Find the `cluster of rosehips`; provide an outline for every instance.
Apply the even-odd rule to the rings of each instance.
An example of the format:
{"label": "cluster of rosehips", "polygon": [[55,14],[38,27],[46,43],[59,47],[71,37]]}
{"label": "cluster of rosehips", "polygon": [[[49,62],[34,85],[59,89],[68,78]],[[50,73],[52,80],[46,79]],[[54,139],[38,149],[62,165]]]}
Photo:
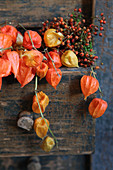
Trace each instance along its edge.
{"label": "cluster of rosehips", "polygon": [[[43,36],[46,30],[52,28],[52,29],[56,29],[56,32],[61,32],[64,36],[64,38],[60,46],[57,46],[56,49],[61,51],[62,53],[67,50],[71,50],[77,55],[79,64],[81,66],[86,67],[94,64],[95,60],[98,59],[98,56],[95,56],[95,53],[92,46],[93,37],[96,35],[100,28],[101,33],[100,31],[99,36],[102,36],[102,31],[104,30],[103,26],[106,22],[105,18],[103,13],[101,13],[101,17],[99,18],[98,16],[96,17],[100,24],[99,26],[92,24],[91,24],[88,26],[86,26],[86,22],[82,13],[82,12],[81,8],[77,9],[74,9],[74,12],[65,19],[62,17],[55,17],[52,19],[54,20],[49,22],[48,20],[44,22],[43,23],[42,29],[39,30],[40,33],[43,38]],[[45,48],[45,45],[42,46]]]}

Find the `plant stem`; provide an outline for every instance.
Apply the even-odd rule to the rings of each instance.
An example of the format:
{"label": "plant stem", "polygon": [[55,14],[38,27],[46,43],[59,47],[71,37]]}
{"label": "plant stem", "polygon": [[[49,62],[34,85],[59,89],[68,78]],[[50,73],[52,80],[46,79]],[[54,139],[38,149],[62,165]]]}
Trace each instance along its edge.
{"label": "plant stem", "polygon": [[36,74],[35,83],[35,93],[38,105],[40,112],[41,116],[44,120],[50,132],[56,143],[57,148],[58,146],[58,142],[52,131],[47,123],[46,119],[45,119],[41,109],[40,104],[38,99],[37,90],[37,85],[38,81],[37,76]]}
{"label": "plant stem", "polygon": [[[91,71],[93,75],[93,77],[97,79],[93,69],[93,67],[91,67]],[[100,87],[100,84],[99,87],[100,96],[102,99],[102,91]]]}
{"label": "plant stem", "polygon": [[0,48],[0,51],[9,50],[9,49],[13,49],[12,45],[11,47],[5,48]]}

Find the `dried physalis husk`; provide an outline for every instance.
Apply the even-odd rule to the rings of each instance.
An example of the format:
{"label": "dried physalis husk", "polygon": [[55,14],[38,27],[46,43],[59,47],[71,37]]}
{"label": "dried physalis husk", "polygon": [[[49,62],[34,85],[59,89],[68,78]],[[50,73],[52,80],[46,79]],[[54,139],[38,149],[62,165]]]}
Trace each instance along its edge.
{"label": "dried physalis husk", "polygon": [[19,118],[17,122],[17,126],[23,129],[30,131],[32,129],[34,121],[33,120],[33,116],[30,112],[26,111],[23,111],[19,113]]}
{"label": "dried physalis husk", "polygon": [[[37,93],[37,96],[36,98],[36,95],[33,96],[33,100],[32,107],[33,112],[38,113],[40,113],[40,109],[41,108],[42,114],[44,112],[49,103],[49,98],[46,94],[41,91]],[[39,107],[37,100],[37,98],[38,97],[39,102],[40,106],[40,108]]]}
{"label": "dried physalis husk", "polygon": [[[43,138],[47,135],[49,125],[49,121],[48,120],[41,117],[40,117],[36,119],[35,118],[34,125],[34,129],[38,137]],[[47,123],[47,124],[46,125],[46,123]],[[48,126],[47,127],[47,125],[48,125]]]}
{"label": "dried physalis husk", "polygon": [[69,67],[79,67],[78,64],[78,59],[76,55],[73,51],[69,50],[65,51],[61,57],[61,61],[64,66]]}
{"label": "dried physalis husk", "polygon": [[60,32],[56,32],[56,29],[48,29],[44,34],[44,41],[47,47],[53,47],[57,46],[61,44],[64,37],[62,33]]}
{"label": "dried physalis husk", "polygon": [[55,142],[54,139],[48,136],[43,140],[43,141],[41,145],[39,146],[46,152],[50,152],[53,147],[55,146]]}

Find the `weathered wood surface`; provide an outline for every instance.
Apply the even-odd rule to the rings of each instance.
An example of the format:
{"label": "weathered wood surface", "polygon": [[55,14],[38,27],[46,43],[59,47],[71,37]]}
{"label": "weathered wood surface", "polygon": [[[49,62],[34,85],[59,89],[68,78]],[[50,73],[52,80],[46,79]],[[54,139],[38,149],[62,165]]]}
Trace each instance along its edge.
{"label": "weathered wood surface", "polygon": [[87,18],[91,17],[92,15],[92,0],[53,0],[30,0],[1,0],[0,3],[0,23],[1,23],[5,21],[13,21],[17,23],[21,23],[26,26],[31,27],[38,27],[42,24],[40,23],[44,21],[47,19],[51,20],[55,15],[55,17],[62,16],[62,17],[66,16],[73,11],[75,7],[82,7],[83,10]]}
{"label": "weathered wood surface", "polygon": [[[86,103],[83,99],[83,95],[80,89],[80,79],[85,69],[78,68],[80,69],[72,69],[62,70],[63,76],[61,81],[59,85],[56,90],[47,83],[45,79],[40,82],[39,90],[43,90],[50,98],[50,102],[45,112],[45,117],[49,119],[51,128],[53,132],[57,138],[59,142],[59,149],[55,148],[49,154],[44,152],[39,148],[38,144],[40,141],[33,130],[29,132],[19,128],[16,126],[17,116],[20,111],[26,110],[32,112],[31,106],[32,104],[32,98],[34,94],[34,80],[23,88],[20,88],[20,84],[14,79],[10,76],[4,79],[2,90],[0,93],[0,157],[7,156],[44,155],[58,155],[69,154],[73,155],[78,154],[91,154],[94,150],[95,144],[94,146],[95,134],[95,122],[89,114],[87,110],[89,102],[89,99]],[[35,115],[35,119],[38,115]]]}

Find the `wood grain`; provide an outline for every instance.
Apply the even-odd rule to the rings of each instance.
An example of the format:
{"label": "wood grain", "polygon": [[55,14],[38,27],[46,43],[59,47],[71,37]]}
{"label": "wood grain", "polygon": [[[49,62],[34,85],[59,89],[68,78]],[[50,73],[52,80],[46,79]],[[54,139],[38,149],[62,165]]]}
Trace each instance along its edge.
{"label": "wood grain", "polygon": [[73,11],[75,7],[82,7],[84,12],[85,11],[86,11],[85,14],[87,13],[86,17],[88,18],[91,17],[92,5],[92,0],[53,0],[30,0],[7,0],[1,0],[0,3],[0,23],[4,22],[5,21],[11,22],[15,24],[19,23],[18,22],[23,24],[24,26],[31,27],[39,27],[43,21],[44,22],[47,19],[51,20],[54,17],[62,16],[62,17],[66,16]]}
{"label": "wood grain", "polygon": [[[57,138],[59,143],[59,148],[54,148],[52,152],[50,152],[49,155],[60,155],[69,154],[73,155],[78,154],[91,154],[94,150],[95,128],[95,122],[89,114],[87,110],[90,99],[86,102],[83,99],[83,95],[80,89],[80,79],[83,73],[88,73],[85,69],[78,68],[80,69],[62,69],[63,76],[61,81],[56,90],[49,85],[44,78],[40,83],[39,90],[43,90],[50,98],[50,102],[44,114],[46,118],[50,120],[50,126],[53,132]],[[34,80],[23,88],[21,88],[18,82],[11,76],[3,79],[3,85],[2,90],[0,93],[0,111],[1,109],[0,116],[0,156],[13,156],[44,155],[48,155],[48,153],[43,152],[38,145],[41,140],[38,138],[33,130],[29,132],[19,128],[16,126],[17,116],[20,111],[26,110],[32,112],[31,108],[32,102],[32,98],[34,94]],[[38,117],[40,116],[34,113],[34,118]]]}

